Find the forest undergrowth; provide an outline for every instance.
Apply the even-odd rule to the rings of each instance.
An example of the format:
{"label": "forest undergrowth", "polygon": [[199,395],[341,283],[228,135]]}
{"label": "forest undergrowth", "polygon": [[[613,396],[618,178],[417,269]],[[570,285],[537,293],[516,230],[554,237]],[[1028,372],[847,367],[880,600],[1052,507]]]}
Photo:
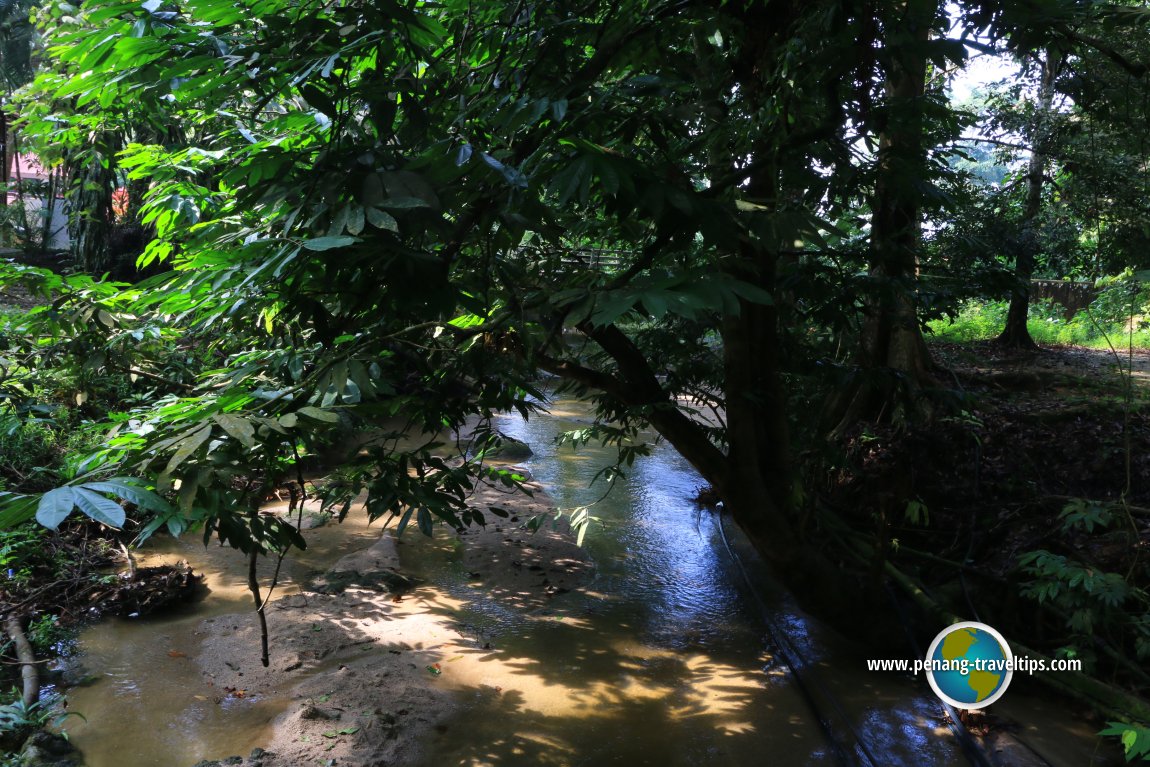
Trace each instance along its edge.
{"label": "forest undergrowth", "polygon": [[[1150,450],[1150,354],[1122,354],[1077,347],[1048,347],[1029,352],[1008,351],[990,341],[934,344],[932,350],[946,380],[964,403],[958,412],[923,426],[904,428],[861,426],[849,437],[844,463],[826,479],[825,498],[857,530],[869,530],[867,548],[923,584],[930,597],[954,613],[987,623],[1055,658],[1081,659],[1085,673],[1145,699],[1150,690]],[[928,640],[929,625],[919,631]]]}

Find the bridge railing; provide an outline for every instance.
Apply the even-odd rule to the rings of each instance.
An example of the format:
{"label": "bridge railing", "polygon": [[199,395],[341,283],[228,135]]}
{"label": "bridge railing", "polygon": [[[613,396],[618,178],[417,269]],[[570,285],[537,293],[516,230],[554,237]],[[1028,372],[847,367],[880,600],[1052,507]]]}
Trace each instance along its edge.
{"label": "bridge railing", "polygon": [[1063,307],[1065,311],[1065,318],[1069,320],[1080,311],[1088,307],[1098,295],[1100,291],[1096,288],[1093,282],[1043,279],[1033,279],[1031,283],[1031,300],[1040,299],[1049,299]]}
{"label": "bridge railing", "polygon": [[531,262],[555,264],[571,270],[583,269],[609,271],[614,271],[624,267],[635,251],[621,249],[584,247],[564,249],[546,249],[534,247],[523,247],[516,250],[516,255]]}

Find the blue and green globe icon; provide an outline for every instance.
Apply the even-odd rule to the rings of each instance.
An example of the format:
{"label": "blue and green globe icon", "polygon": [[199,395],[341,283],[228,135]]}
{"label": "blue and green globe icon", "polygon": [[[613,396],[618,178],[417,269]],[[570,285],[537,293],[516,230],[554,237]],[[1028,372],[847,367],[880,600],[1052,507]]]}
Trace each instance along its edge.
{"label": "blue and green globe icon", "polygon": [[929,684],[939,697],[956,708],[977,709],[990,705],[1001,697],[1009,686],[1013,673],[1013,655],[1007,642],[1000,633],[988,625],[977,622],[960,622],[945,628],[933,641],[926,655],[926,673]]}

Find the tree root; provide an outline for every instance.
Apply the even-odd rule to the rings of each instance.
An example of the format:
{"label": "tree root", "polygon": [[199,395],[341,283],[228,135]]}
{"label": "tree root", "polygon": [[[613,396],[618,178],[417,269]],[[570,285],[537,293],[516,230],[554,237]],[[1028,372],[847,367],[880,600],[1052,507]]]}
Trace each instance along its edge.
{"label": "tree root", "polygon": [[137,561],[125,544],[121,542],[119,546],[128,566],[128,580],[134,582],[137,576]]}
{"label": "tree root", "polygon": [[25,707],[34,706],[39,700],[39,677],[36,658],[33,650],[24,633],[18,616],[12,615],[5,620],[5,630],[11,638],[15,646],[17,658],[21,666],[21,673],[23,686],[22,699]]}

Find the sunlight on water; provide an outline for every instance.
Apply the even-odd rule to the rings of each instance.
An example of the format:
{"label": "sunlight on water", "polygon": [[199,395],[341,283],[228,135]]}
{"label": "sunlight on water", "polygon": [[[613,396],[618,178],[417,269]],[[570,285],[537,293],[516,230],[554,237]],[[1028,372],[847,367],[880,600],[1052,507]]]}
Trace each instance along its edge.
{"label": "sunlight on water", "polygon": [[[426,735],[424,764],[515,767],[522,765],[831,765],[839,762],[806,696],[782,656],[798,661],[826,716],[831,707],[886,765],[963,764],[936,701],[914,680],[866,673],[856,648],[802,615],[783,597],[771,597],[769,620],[723,547],[716,517],[691,502],[703,481],[670,447],[660,443],[611,488],[590,480],[615,457],[612,449],[555,447],[557,433],[591,423],[587,406],[563,400],[552,407],[553,417],[502,418],[500,430],[531,445],[533,456],[524,464],[565,512],[587,505],[595,518],[584,543],[595,564],[595,579],[585,588],[558,595],[541,608],[524,612],[514,591],[494,597],[466,576],[454,536],[445,532],[431,540],[409,533],[400,552],[403,569],[429,583],[409,595],[404,625],[427,623],[427,632],[439,631],[431,616],[449,614],[472,648],[488,642],[496,648],[479,662],[461,661],[437,682],[464,698],[463,724]],[[234,552],[187,541],[151,553],[152,562],[189,558],[207,577],[213,595],[190,614],[147,621],[110,621],[82,636],[83,662],[97,682],[68,692],[73,707],[91,720],[68,726],[93,767],[188,767],[200,758],[247,752],[266,741],[272,719],[289,705],[288,699],[232,700],[190,693],[204,684],[189,656],[199,641],[196,629],[204,618],[249,610],[242,558]],[[362,549],[378,538],[380,530],[354,514],[344,526],[309,531],[309,551],[288,566],[282,594],[291,594],[310,570],[322,570],[345,553]],[[357,631],[370,636],[390,629],[367,619],[354,619]],[[772,645],[768,621],[787,638],[785,649]]]}
{"label": "sunlight on water", "polygon": [[[234,699],[205,690],[200,673],[192,660],[200,644],[199,625],[204,618],[240,612],[250,621],[251,599],[245,580],[245,559],[241,553],[214,544],[205,548],[197,535],[176,540],[157,538],[138,555],[142,567],[188,559],[198,573],[204,574],[209,595],[188,612],[143,619],[110,619],[87,630],[80,636],[77,676],[87,675],[90,683],[67,691],[71,711],[81,712],[88,720],[70,719],[66,727],[72,739],[85,755],[87,767],[188,767],[203,758],[245,753],[267,741],[272,720],[288,706],[288,700]],[[297,592],[299,581],[313,568],[324,568],[347,552],[367,546],[379,537],[379,525],[369,528],[364,517],[356,517],[343,526],[304,531],[310,547],[302,556],[286,561],[281,595]],[[263,563],[264,571],[275,563]]]}
{"label": "sunlight on water", "polygon": [[[818,727],[791,681],[765,668],[762,624],[747,609],[729,567],[716,543],[714,520],[691,501],[703,481],[665,444],[635,463],[628,478],[610,487],[591,479],[615,458],[613,449],[588,445],[575,450],[554,445],[559,431],[583,427],[591,421],[585,404],[562,400],[551,407],[552,417],[506,418],[499,423],[501,432],[530,444],[534,454],[524,464],[565,512],[587,505],[595,518],[584,542],[596,565],[596,578],[583,593],[566,595],[552,604],[565,620],[536,619],[495,626],[504,653],[518,671],[504,683],[527,687],[510,720],[483,717],[433,743],[424,764],[497,765],[538,764],[737,765],[760,763],[767,752],[776,764],[831,764]],[[555,749],[544,756],[535,749],[543,741]]]}

